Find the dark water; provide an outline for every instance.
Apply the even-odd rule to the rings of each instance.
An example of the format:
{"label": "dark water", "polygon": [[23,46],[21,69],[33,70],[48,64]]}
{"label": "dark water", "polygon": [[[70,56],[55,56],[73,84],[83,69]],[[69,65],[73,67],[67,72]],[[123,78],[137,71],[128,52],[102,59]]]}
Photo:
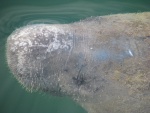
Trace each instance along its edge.
{"label": "dark water", "polygon": [[86,113],[86,111],[77,104],[70,99],[66,97],[54,97],[49,95],[37,93],[31,93],[26,91],[16,80],[10,72],[7,66],[5,55],[5,51],[6,47],[5,46],[8,35],[17,28],[23,26],[30,24],[42,23],[46,23],[53,24],[58,23],[62,24],[67,23],[78,21],[87,17],[94,16],[98,16],[110,14],[122,13],[137,12],[150,11],[150,0],[128,0],[124,1],[118,0],[65,0],[31,0],[10,0],[12,1],[5,0],[1,0],[0,3],[0,113]]}

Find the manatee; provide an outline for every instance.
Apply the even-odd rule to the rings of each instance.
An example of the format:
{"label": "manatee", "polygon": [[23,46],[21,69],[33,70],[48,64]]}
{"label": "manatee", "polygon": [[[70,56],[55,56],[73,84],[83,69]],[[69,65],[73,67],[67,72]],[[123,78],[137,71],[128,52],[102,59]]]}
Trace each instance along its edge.
{"label": "manatee", "polygon": [[29,91],[39,91],[47,93],[51,95],[60,96],[68,96],[77,102],[90,113],[148,113],[150,110],[150,12],[144,12],[142,13],[137,13],[117,14],[95,17],[91,17],[81,21],[68,24],[38,24],[28,25],[17,29],[8,37],[6,54],[8,66],[16,79]]}

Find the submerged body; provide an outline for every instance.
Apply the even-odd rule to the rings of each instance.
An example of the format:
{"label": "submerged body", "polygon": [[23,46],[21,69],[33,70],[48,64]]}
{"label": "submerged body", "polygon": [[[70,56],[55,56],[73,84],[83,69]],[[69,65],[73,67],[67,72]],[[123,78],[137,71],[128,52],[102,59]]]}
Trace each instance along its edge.
{"label": "submerged body", "polygon": [[55,95],[66,95],[70,96],[77,101],[90,113],[141,113],[150,111],[150,70],[150,15],[149,11],[144,13],[130,14],[121,14],[106,16],[89,18],[82,21],[70,24],[57,25],[41,24],[26,26],[18,29],[9,36],[7,43],[7,59],[9,67],[14,75],[23,86],[30,90],[40,90]]}

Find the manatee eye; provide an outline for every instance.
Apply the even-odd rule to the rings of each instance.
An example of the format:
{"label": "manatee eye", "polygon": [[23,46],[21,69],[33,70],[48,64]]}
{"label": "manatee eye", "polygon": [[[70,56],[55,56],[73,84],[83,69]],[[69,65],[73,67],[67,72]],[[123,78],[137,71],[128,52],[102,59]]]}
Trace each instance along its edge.
{"label": "manatee eye", "polygon": [[84,65],[86,64],[82,65],[78,72],[77,76],[76,77],[72,77],[72,78],[74,82],[77,86],[81,86],[81,85],[85,84],[86,81],[84,80],[86,80],[84,74],[82,73],[82,69],[85,68],[83,67],[87,65]]}
{"label": "manatee eye", "polygon": [[85,82],[85,76],[84,78],[83,74],[80,74],[76,77],[74,77],[72,78],[74,82],[77,86],[80,86],[84,84]]}

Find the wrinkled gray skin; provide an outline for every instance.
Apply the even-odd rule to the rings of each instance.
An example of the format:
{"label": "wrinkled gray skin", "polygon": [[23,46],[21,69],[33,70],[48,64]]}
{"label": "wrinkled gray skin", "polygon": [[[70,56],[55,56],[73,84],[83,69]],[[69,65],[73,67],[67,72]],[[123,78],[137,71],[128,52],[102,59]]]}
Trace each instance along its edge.
{"label": "wrinkled gray skin", "polygon": [[150,109],[150,37],[150,12],[144,12],[146,13],[121,14],[90,18],[71,24],[57,24],[53,25],[45,24],[29,25],[16,30],[8,37],[7,44],[7,59],[8,65],[17,80],[26,88],[31,91],[36,90],[45,92],[51,94],[61,96],[65,95],[71,97],[78,102],[90,113],[149,113]]}

